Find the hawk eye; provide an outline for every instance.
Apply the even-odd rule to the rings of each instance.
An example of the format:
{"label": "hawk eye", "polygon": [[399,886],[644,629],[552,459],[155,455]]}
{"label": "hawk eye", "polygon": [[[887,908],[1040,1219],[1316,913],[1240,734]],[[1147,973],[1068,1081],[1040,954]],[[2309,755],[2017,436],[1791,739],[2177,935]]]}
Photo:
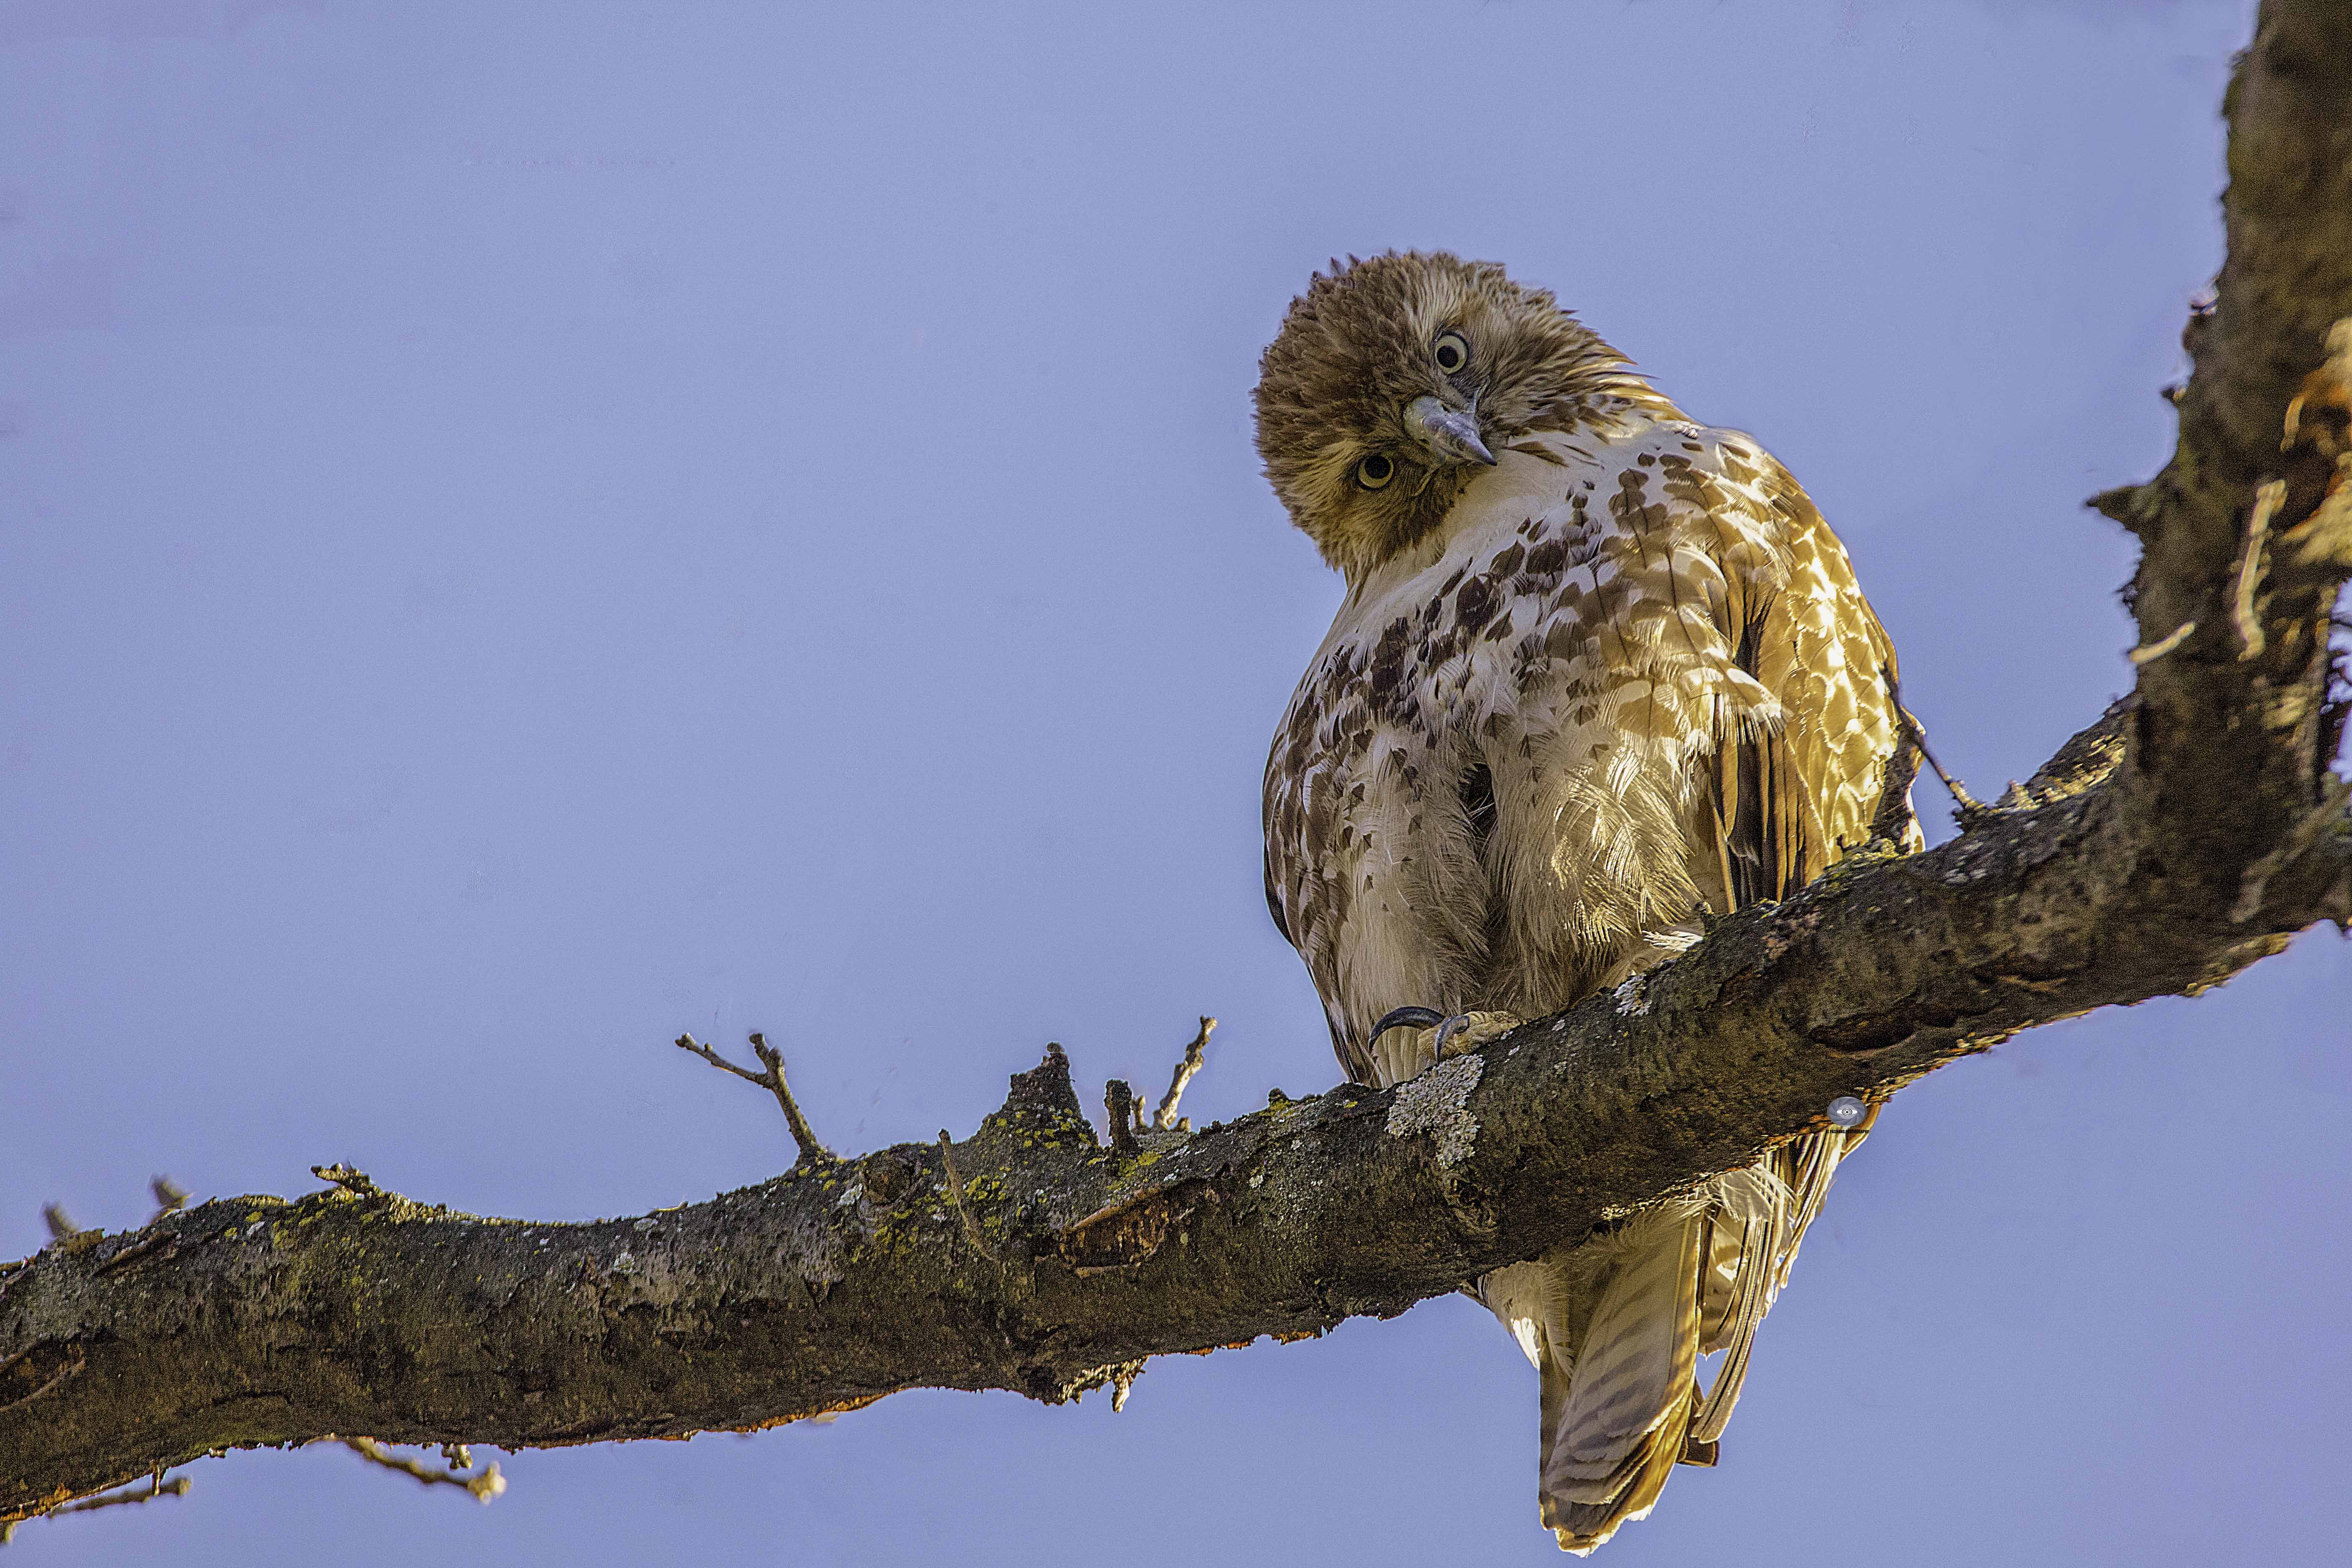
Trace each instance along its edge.
{"label": "hawk eye", "polygon": [[1357,465],[1355,476],[1359,484],[1367,490],[1378,490],[1390,483],[1394,476],[1394,465],[1387,456],[1375,454],[1365,458]]}
{"label": "hawk eye", "polygon": [[1433,344],[1433,355],[1438,367],[1448,375],[1457,374],[1468,365],[1470,358],[1470,346],[1464,335],[1454,331],[1448,331],[1438,336]]}

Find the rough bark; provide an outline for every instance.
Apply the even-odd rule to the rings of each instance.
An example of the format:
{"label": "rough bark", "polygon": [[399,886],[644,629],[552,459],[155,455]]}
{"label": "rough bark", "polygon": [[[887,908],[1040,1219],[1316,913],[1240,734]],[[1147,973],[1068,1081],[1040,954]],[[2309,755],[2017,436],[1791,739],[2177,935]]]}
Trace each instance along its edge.
{"label": "rough bark", "polygon": [[17,1519],[215,1450],[362,1433],[385,1441],[531,1447],[752,1427],[854,1407],[905,1387],[1003,1388],[1053,1401],[1129,1377],[1146,1356],[1317,1332],[1352,1314],[1390,1315],[1819,1126],[1835,1096],[1880,1100],[1927,1071],[2042,1022],[2217,984],[2319,920],[2352,921],[2352,825],[2329,765],[2342,716],[2328,701],[2329,616],[2352,563],[2352,325],[2328,363],[2328,330],[2352,309],[2352,10],[2340,0],[2268,0],[2230,92],[2229,256],[2213,308],[2191,319],[2178,452],[2158,478],[2095,500],[2145,542],[2132,593],[2147,651],[2137,689],[1952,843],[1916,858],[1862,852],[1791,901],[1728,919],[1684,958],[1385,1093],[1351,1086],[1198,1131],[1128,1130],[1098,1142],[1056,1049],[967,1141],[823,1159],[714,1202],[589,1225],[480,1218],[384,1193],[349,1172],[322,1194],[215,1201],[126,1234],[78,1233],[0,1272],[0,1520]]}

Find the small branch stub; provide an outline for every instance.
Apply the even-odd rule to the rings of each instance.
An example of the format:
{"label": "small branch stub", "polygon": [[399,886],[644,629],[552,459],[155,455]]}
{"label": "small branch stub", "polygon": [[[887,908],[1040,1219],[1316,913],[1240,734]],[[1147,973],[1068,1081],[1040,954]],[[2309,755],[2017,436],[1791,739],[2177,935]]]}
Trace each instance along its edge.
{"label": "small branch stub", "polygon": [[1140,1106],[1130,1086],[1124,1079],[1113,1079],[1106,1083],[1105,1100],[1110,1141],[1114,1149],[1123,1154],[1135,1152],[1139,1147],[1136,1133],[1142,1129]]}
{"label": "small branch stub", "polygon": [[319,1179],[333,1184],[356,1196],[364,1198],[380,1195],[380,1191],[368,1174],[352,1167],[339,1163],[335,1164],[311,1167],[311,1173]]}
{"label": "small branch stub", "polygon": [[1144,1363],[1140,1360],[1121,1364],[1112,1372],[1112,1409],[1115,1414],[1123,1412],[1129,1398],[1135,1383],[1144,1369]]}

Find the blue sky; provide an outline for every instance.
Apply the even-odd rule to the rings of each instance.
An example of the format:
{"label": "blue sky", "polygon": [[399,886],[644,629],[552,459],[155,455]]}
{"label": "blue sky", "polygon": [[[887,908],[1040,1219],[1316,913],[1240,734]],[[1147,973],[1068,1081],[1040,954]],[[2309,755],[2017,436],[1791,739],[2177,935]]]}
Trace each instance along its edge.
{"label": "blue sky", "polygon": [[[1247,418],[1256,354],[1310,270],[1336,253],[1446,246],[1553,287],[1698,418],[1754,431],[1802,479],[1850,545],[1946,762],[1990,795],[2125,689],[2126,541],[2079,502],[2163,462],[2184,306],[2219,263],[2220,92],[2251,8],[2236,4],[1563,4],[960,7],[589,5],[481,7],[16,0],[0,5],[0,1258],[37,1247],[44,1200],[109,1228],[139,1221],[153,1171],[205,1194],[310,1191],[309,1165],[343,1159],[416,1198],[545,1219],[633,1213],[760,1181],[790,1158],[772,1102],[668,1047],[677,1033],[779,1040],[819,1131],[852,1151],[970,1128],[1055,1038],[1087,1085],[1163,1074],[1202,1011],[1224,1021],[1187,1108],[1220,1118],[1337,1079],[1312,989],[1263,911],[1256,793],[1267,737],[1339,594],[1258,477]],[[2337,1191],[2352,1169],[2352,961],[2323,932],[2219,992],[2045,1028],[1906,1091],[1847,1171],[1767,1330],[1719,1469],[1682,1473],[1612,1563],[2191,1563],[2330,1557],[2352,1371],[2334,1309],[2352,1282]],[[1154,1363],[1126,1411],[918,1392],[817,1428],[509,1457],[509,1494],[487,1510],[322,1450],[201,1463],[189,1498],[21,1531],[26,1563],[593,1563],[753,1556],[816,1563],[1553,1561],[1534,1513],[1534,1378],[1491,1319],[1454,1300],[1311,1342]]]}

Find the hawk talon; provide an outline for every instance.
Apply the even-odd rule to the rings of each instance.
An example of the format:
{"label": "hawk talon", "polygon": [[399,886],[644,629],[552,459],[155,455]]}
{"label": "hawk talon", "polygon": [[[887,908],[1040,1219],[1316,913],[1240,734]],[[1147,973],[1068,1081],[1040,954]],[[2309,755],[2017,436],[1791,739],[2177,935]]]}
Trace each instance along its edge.
{"label": "hawk talon", "polygon": [[1367,1042],[1367,1050],[1375,1050],[1380,1037],[1391,1028],[1409,1028],[1418,1031],[1434,1031],[1430,1046],[1431,1055],[1428,1063],[1398,1068],[1400,1079],[1414,1076],[1445,1059],[1454,1042],[1464,1035],[1499,1023],[1502,1028],[1478,1035],[1454,1052],[1468,1050],[1518,1023],[1512,1015],[1470,1011],[1444,1015],[1430,1007],[1404,1006],[1391,1010],[1375,1023]]}
{"label": "hawk talon", "polygon": [[1472,1025],[1472,1015],[1459,1012],[1444,1018],[1437,1026],[1433,1047],[1433,1064],[1444,1060],[1447,1044]]}
{"label": "hawk talon", "polygon": [[1426,1027],[1442,1026],[1447,1021],[1445,1016],[1432,1008],[1408,1005],[1395,1008],[1381,1016],[1373,1026],[1367,1043],[1374,1042],[1390,1028],[1401,1026]]}

